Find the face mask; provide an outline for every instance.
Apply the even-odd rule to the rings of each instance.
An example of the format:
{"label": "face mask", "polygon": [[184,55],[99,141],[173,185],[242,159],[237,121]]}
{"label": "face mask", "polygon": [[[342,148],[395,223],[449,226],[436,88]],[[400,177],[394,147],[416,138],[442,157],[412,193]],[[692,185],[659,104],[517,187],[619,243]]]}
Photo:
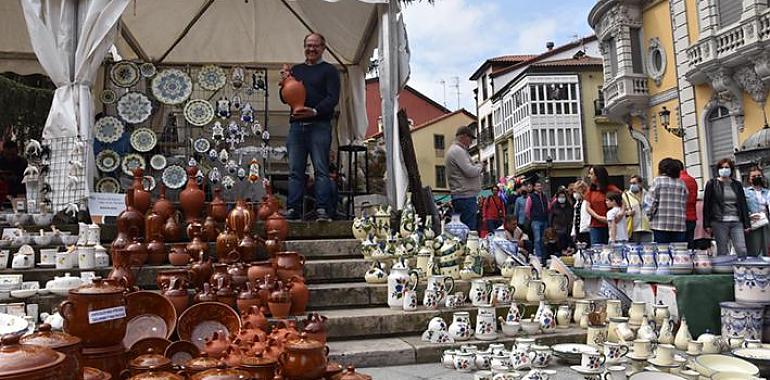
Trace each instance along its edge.
{"label": "face mask", "polygon": [[559,203],[564,204],[566,201],[566,197],[558,197],[557,199]]}
{"label": "face mask", "polygon": [[729,168],[719,168],[718,173],[720,177],[725,177],[723,178],[730,177],[731,173],[731,169]]}
{"label": "face mask", "polygon": [[580,193],[576,192],[574,194],[573,192],[573,197],[575,200],[579,200],[583,197],[582,196]]}
{"label": "face mask", "polygon": [[760,177],[754,177],[752,180],[752,184],[756,186],[762,186],[762,178]]}
{"label": "face mask", "polygon": [[638,193],[640,191],[640,187],[639,184],[631,184],[630,187],[631,192],[636,193]]}

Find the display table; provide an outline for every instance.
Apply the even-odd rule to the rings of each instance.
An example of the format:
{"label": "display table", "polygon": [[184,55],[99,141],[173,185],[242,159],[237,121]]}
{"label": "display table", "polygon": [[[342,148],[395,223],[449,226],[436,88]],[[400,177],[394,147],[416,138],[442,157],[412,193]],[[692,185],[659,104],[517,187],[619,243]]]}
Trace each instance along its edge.
{"label": "display table", "polygon": [[718,334],[721,328],[720,315],[720,302],[734,300],[734,282],[732,274],[690,275],[645,275],[614,272],[602,272],[573,268],[574,273],[582,278],[591,279],[602,278],[629,281],[641,280],[648,283],[663,284],[670,284],[676,288],[676,299],[680,315],[685,315],[691,333],[695,338],[707,329]]}

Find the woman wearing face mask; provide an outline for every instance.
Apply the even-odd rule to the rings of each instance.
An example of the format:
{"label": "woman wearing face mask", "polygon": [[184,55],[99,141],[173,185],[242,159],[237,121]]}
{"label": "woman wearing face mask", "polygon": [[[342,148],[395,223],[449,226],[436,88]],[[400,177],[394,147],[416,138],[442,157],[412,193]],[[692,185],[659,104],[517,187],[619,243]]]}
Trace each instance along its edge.
{"label": "woman wearing face mask", "polygon": [[752,224],[752,228],[747,237],[747,253],[752,256],[767,255],[770,242],[770,225],[765,224],[769,214],[768,205],[770,202],[770,193],[764,180],[763,174],[761,170],[758,166],[754,166],[749,171],[749,180],[750,186],[744,188],[746,198]]}
{"label": "woman wearing face mask", "polygon": [[568,192],[565,188],[557,192],[555,199],[551,203],[549,219],[549,224],[555,231],[557,235],[558,245],[559,250],[563,252],[565,250],[570,247],[570,233],[572,228],[573,206],[571,201],[568,197]]}
{"label": "woman wearing face mask", "polygon": [[643,186],[643,179],[638,175],[633,175],[629,181],[629,190],[625,191],[622,196],[622,201],[625,206],[627,223],[626,227],[630,237],[630,241],[638,243],[653,242],[653,236],[649,224],[649,220],[642,210],[642,206],[646,192]]}
{"label": "woman wearing face mask", "polygon": [[750,231],[750,222],[748,208],[744,191],[739,181],[733,179],[735,170],[733,161],[729,159],[722,159],[717,163],[718,177],[708,181],[704,190],[703,226],[707,233],[712,235],[716,241],[718,255],[729,255],[729,243],[731,242],[739,258],[745,258],[747,251],[744,233]]}
{"label": "woman wearing face mask", "polygon": [[[602,220],[606,220],[607,207],[605,202],[607,192],[621,192],[615,185],[609,183],[609,175],[607,169],[599,165],[589,168],[589,175],[591,182],[590,189],[584,198],[588,204],[588,211],[592,218],[590,226],[591,245],[602,244],[607,244],[609,239],[608,224]],[[618,215],[619,220],[623,215]]]}
{"label": "woman wearing face mask", "polygon": [[582,180],[579,180],[574,183],[572,196],[575,202],[574,207],[571,234],[571,236],[575,242],[587,243],[590,247],[590,230],[591,216],[588,212],[586,203],[583,198],[589,188],[586,182]]}

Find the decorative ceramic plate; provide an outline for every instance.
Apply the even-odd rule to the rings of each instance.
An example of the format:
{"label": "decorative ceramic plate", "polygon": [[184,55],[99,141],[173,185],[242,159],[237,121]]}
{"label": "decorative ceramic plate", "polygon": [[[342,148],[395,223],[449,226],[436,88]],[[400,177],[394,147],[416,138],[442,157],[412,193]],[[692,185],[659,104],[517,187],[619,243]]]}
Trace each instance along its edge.
{"label": "decorative ceramic plate", "polygon": [[210,147],[210,142],[206,139],[204,138],[200,138],[194,141],[194,150],[199,153],[205,153],[209,151]]}
{"label": "decorative ceramic plate", "polygon": [[100,99],[102,103],[106,104],[110,104],[114,103],[117,99],[117,95],[113,90],[109,89],[104,89],[100,95]]}
{"label": "decorative ceramic plate", "polygon": [[151,90],[156,99],[161,102],[170,105],[175,105],[186,101],[192,92],[192,80],[186,73],[178,69],[167,69],[158,73],[153,79],[151,85]]}
{"label": "decorative ceramic plate", "polygon": [[147,152],[151,150],[156,146],[157,142],[157,137],[155,133],[151,129],[147,128],[137,128],[131,135],[130,141],[131,145],[136,151],[141,152]]}
{"label": "decorative ceramic plate", "polygon": [[203,89],[211,91],[215,91],[223,87],[226,83],[226,79],[227,77],[224,70],[217,66],[213,65],[209,65],[202,67],[198,74],[198,83]]}
{"label": "decorative ceramic plate", "polygon": [[150,176],[144,176],[143,179],[143,186],[145,190],[150,191],[154,190],[156,186],[156,181],[154,177]]}
{"label": "decorative ceramic plate", "polygon": [[189,341],[193,343],[201,349],[203,349],[205,343],[205,339],[211,337],[213,333],[220,330],[224,331],[225,336],[237,335],[240,331],[241,323],[238,314],[230,307],[222,303],[214,302],[201,302],[190,307],[180,315],[177,325],[177,331],[180,339]]}
{"label": "decorative ceramic plate", "polygon": [[135,63],[128,61],[121,61],[114,64],[110,72],[110,78],[114,84],[120,87],[129,88],[136,84],[140,78],[140,72],[139,68]]}
{"label": "decorative ceramic plate", "polygon": [[185,182],[186,184],[187,176],[186,171],[181,166],[177,165],[170,165],[165,168],[162,175],[162,179],[165,186],[171,189],[178,189],[184,186]]}
{"label": "decorative ceramic plate", "polygon": [[157,72],[157,70],[153,63],[146,62],[148,63],[143,63],[139,68],[142,76],[146,78],[149,78],[155,76]]}
{"label": "decorative ceramic plate", "polygon": [[118,193],[120,189],[120,185],[116,178],[110,177],[105,177],[96,182],[95,188],[97,192],[106,193]]}
{"label": "decorative ceramic plate", "polygon": [[96,121],[94,126],[95,132],[94,130],[95,138],[99,141],[105,143],[112,143],[119,140],[124,131],[124,126],[122,121],[115,117],[111,116],[105,116]]}
{"label": "decorative ceramic plate", "polygon": [[149,291],[140,291],[131,293],[126,298],[126,318],[128,321],[126,327],[126,333],[123,340],[124,347],[130,347],[138,341],[145,338],[156,337],[168,339],[171,335],[176,325],[177,317],[176,311],[172,303],[166,298],[160,294]]}
{"label": "decorative ceramic plate", "polygon": [[165,156],[164,156],[160,154],[156,154],[151,157],[150,161],[150,165],[153,169],[157,170],[161,170],[165,168],[167,164],[167,160],[166,160]]}
{"label": "decorative ceramic plate", "polygon": [[120,165],[120,157],[117,152],[110,149],[105,149],[98,153],[95,159],[97,168],[103,172],[112,172],[116,170]]}
{"label": "decorative ceramic plate", "polygon": [[145,161],[143,157],[137,154],[128,154],[123,158],[122,167],[123,172],[129,176],[133,176],[133,171],[137,168],[146,169],[146,165]]}
{"label": "decorative ceramic plate", "polygon": [[128,92],[119,99],[117,105],[118,114],[126,123],[135,124],[141,123],[148,119],[152,112],[152,104],[149,98],[144,94],[137,92]]}
{"label": "decorative ceramic plate", "polygon": [[207,100],[199,99],[194,99],[187,103],[184,109],[184,115],[186,120],[191,124],[197,126],[204,126],[209,123],[214,119],[215,113],[214,107]]}

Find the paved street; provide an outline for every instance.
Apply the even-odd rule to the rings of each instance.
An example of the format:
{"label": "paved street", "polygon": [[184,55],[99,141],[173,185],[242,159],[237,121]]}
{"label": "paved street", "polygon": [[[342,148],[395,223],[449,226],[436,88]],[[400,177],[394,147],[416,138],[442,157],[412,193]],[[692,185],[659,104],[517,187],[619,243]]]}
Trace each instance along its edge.
{"label": "paved street", "polygon": [[[419,365],[399,366],[387,367],[365,368],[360,369],[361,372],[372,376],[374,380],[450,380],[473,380],[473,373],[461,373],[455,370],[445,368],[438,364],[421,364]],[[582,377],[567,367],[561,366],[554,366],[547,368],[557,371],[557,375],[550,380],[568,380],[581,379]],[[525,375],[527,371],[521,371],[521,376]]]}

